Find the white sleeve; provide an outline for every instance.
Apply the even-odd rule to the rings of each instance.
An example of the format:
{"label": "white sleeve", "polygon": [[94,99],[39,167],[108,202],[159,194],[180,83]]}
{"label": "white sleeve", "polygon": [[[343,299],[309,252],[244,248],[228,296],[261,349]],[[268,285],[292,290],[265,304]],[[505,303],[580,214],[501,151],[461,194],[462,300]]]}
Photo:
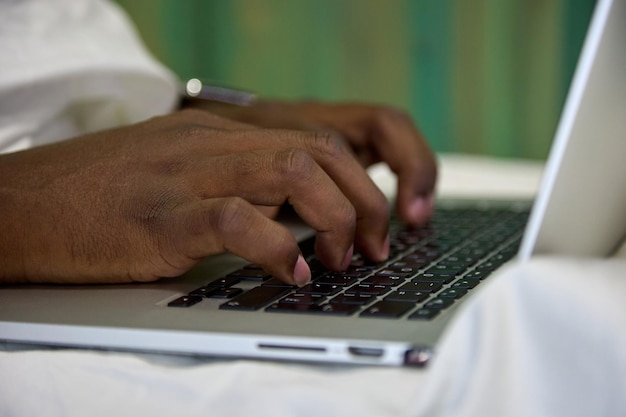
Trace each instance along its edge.
{"label": "white sleeve", "polygon": [[22,0],[0,2],[0,153],[19,150],[99,130],[137,122],[172,110],[177,104],[177,81],[173,74],[161,65],[146,51],[128,18],[117,6],[104,0]]}

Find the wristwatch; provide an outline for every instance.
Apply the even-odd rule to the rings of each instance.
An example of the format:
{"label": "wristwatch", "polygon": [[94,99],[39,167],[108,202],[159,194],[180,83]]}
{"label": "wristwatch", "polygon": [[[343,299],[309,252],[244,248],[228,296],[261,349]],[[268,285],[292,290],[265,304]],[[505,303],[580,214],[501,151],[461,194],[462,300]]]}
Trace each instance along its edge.
{"label": "wristwatch", "polygon": [[183,93],[183,97],[189,99],[195,99],[220,102],[243,106],[249,106],[254,104],[257,98],[256,94],[251,92],[227,87],[207,84],[197,78],[191,78],[184,83]]}

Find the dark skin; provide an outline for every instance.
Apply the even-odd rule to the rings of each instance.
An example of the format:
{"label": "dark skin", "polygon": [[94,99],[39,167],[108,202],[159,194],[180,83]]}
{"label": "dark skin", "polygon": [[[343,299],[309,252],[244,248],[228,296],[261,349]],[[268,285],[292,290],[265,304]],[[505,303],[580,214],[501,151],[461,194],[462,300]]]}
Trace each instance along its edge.
{"label": "dark skin", "polygon": [[334,104],[312,101],[298,102],[270,101],[264,100],[251,107],[242,107],[212,102],[202,101],[190,102],[194,107],[203,108],[217,114],[246,123],[268,128],[312,130],[336,134],[345,140],[362,166],[367,167],[375,163],[384,161],[398,177],[398,187],[396,201],[396,209],[403,220],[408,224],[415,225],[424,223],[432,212],[433,205],[432,194],[436,178],[436,167],[434,158],[424,137],[407,114],[391,107],[378,106],[359,103],[342,103]]}
{"label": "dark skin", "polygon": [[147,281],[179,276],[205,257],[228,251],[260,265],[269,273],[289,283],[304,284],[310,279],[310,271],[288,229],[268,216],[280,205],[288,204],[317,232],[316,254],[325,265],[334,270],[346,269],[355,248],[376,262],[388,257],[388,202],[367,175],[363,167],[383,159],[398,175],[398,211],[408,224],[422,224],[431,214],[436,171],[434,159],[420,133],[407,116],[393,109],[355,104],[290,103],[262,102],[250,108],[214,106],[209,110],[185,110],[127,127],[97,133],[0,157],[0,283],[113,283]]}

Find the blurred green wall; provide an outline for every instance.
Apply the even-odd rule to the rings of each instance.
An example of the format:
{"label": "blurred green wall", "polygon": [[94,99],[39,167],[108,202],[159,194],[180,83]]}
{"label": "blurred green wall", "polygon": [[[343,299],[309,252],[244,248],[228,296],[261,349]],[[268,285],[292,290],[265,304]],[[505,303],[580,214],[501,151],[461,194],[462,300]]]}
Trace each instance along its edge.
{"label": "blurred green wall", "polygon": [[546,156],[595,0],[187,0],[118,0],[136,22],[144,39],[155,55],[183,77],[198,76],[228,85],[247,88],[269,97],[294,99],[312,97],[331,100],[364,100],[395,105],[412,113],[436,151],[478,153],[509,157],[542,158]]}

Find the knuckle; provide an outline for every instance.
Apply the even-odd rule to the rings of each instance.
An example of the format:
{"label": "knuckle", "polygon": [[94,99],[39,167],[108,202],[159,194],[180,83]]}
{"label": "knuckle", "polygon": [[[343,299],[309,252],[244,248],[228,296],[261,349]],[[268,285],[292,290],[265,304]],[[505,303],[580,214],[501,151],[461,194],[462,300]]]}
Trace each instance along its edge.
{"label": "knuckle", "polygon": [[316,154],[320,155],[322,158],[332,160],[344,159],[349,154],[348,149],[345,143],[340,136],[326,132],[312,132],[314,136],[310,146],[312,147]]}
{"label": "knuckle", "polygon": [[405,112],[392,106],[381,106],[373,109],[372,120],[374,124],[383,130],[389,130],[401,126],[409,125],[413,124],[411,116]]}
{"label": "knuckle", "polygon": [[226,198],[219,207],[217,215],[214,219],[214,224],[213,226],[216,231],[223,233],[230,233],[235,232],[245,226],[246,223],[249,216],[249,204],[243,199],[239,197]]}
{"label": "knuckle", "polygon": [[275,160],[275,168],[280,175],[286,178],[298,179],[306,181],[312,177],[316,169],[316,163],[312,157],[305,151],[297,148],[282,151],[277,153]]}
{"label": "knuckle", "polygon": [[337,205],[336,208],[335,223],[339,225],[341,229],[346,229],[351,230],[355,229],[357,220],[357,214],[355,208],[347,201],[343,204]]}

